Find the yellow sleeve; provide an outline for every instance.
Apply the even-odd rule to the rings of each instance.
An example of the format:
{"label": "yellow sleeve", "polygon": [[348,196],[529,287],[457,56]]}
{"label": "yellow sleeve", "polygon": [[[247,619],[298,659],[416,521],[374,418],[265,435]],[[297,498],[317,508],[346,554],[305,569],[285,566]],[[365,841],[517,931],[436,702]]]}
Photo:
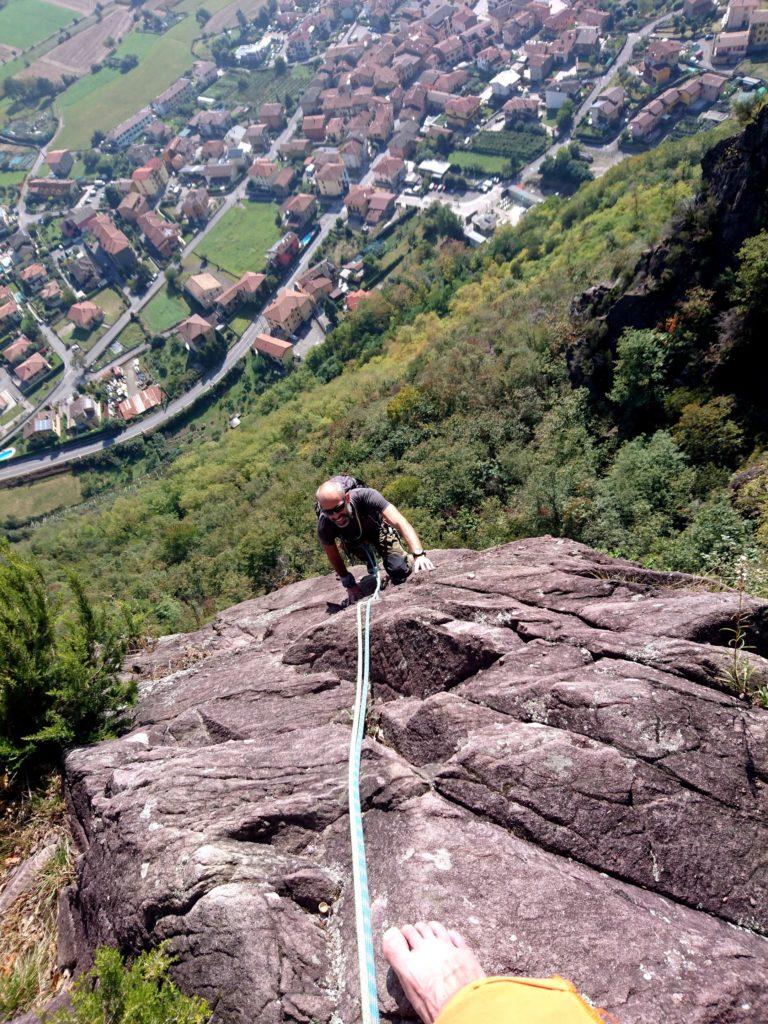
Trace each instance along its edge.
{"label": "yellow sleeve", "polygon": [[608,1018],[585,1002],[570,982],[558,977],[547,979],[504,977],[489,977],[465,986],[442,1009],[434,1024],[524,1024],[604,1024]]}

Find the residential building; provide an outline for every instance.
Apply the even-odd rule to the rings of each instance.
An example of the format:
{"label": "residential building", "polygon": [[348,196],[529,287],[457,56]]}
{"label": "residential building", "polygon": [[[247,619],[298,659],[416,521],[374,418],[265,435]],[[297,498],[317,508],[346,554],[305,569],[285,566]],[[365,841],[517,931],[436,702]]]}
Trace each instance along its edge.
{"label": "residential building", "polygon": [[493,96],[500,99],[506,99],[518,88],[521,78],[519,73],[510,68],[501,71],[492,78],[490,83]]}
{"label": "residential building", "polygon": [[136,169],[132,175],[133,189],[141,194],[150,198],[156,198],[164,189],[169,177],[167,168],[161,159],[157,157],[153,157],[142,166]]}
{"label": "residential building", "polygon": [[129,223],[136,223],[140,217],[150,209],[146,196],[140,192],[131,192],[123,198],[117,208],[117,214]]}
{"label": "residential building", "polygon": [[324,142],[326,135],[325,129],[326,121],[325,115],[319,114],[317,115],[307,115],[302,120],[302,132],[305,137],[316,142]]}
{"label": "residential building", "polygon": [[285,166],[276,174],[272,181],[272,189],[276,196],[283,198],[290,194],[296,178],[296,173],[293,168],[289,166]]}
{"label": "residential building", "polygon": [[259,296],[267,277],[263,274],[249,271],[242,275],[238,281],[227,288],[220,294],[216,302],[217,309],[225,316],[241,304],[255,301]]}
{"label": "residential building", "polygon": [[371,292],[364,290],[358,290],[356,291],[351,291],[346,294],[346,307],[349,312],[353,312],[357,309],[361,302],[370,296]]}
{"label": "residential building", "polygon": [[7,300],[4,304],[0,304],[0,332],[8,329],[16,323],[21,320],[21,313],[13,298]]}
{"label": "residential building", "polygon": [[138,225],[152,249],[163,259],[168,259],[179,245],[181,238],[181,230],[177,224],[166,220],[155,211],[151,210],[139,217]]}
{"label": "residential building", "polygon": [[300,241],[296,233],[289,231],[270,248],[266,254],[267,262],[276,267],[279,271],[285,269],[292,264],[299,252],[300,248]]}
{"label": "residential building", "polygon": [[292,335],[299,327],[313,317],[314,305],[310,297],[304,293],[293,289],[286,289],[265,309],[264,315],[270,328],[288,336]]}
{"label": "residential building", "polygon": [[160,387],[154,385],[139,392],[132,397],[120,402],[117,408],[117,414],[124,420],[130,420],[156,406],[162,403],[165,396]]}
{"label": "residential building", "polygon": [[405,178],[406,168],[405,161],[388,155],[384,155],[373,168],[374,174],[374,182],[378,185],[394,190],[398,190]]}
{"label": "residential building", "polygon": [[324,164],[315,171],[315,181],[319,194],[324,197],[334,198],[343,195],[349,187],[349,180],[345,164],[340,161]]}
{"label": "residential building", "polygon": [[701,76],[702,90],[702,99],[708,103],[716,102],[719,98],[727,79],[726,77],[712,72],[706,72]]}
{"label": "residential building", "polygon": [[265,333],[259,333],[252,343],[252,349],[260,354],[264,355],[280,363],[285,366],[291,365],[293,361],[293,345],[289,342]]}
{"label": "residential building", "polygon": [[682,45],[674,40],[658,39],[652,41],[647,48],[643,61],[643,76],[645,80],[657,86],[665,84],[677,70]]}
{"label": "residential building", "polygon": [[84,206],[70,211],[63,219],[61,223],[61,230],[64,237],[71,238],[77,237],[87,230],[89,226],[98,214],[98,210],[92,207]]}
{"label": "residential building", "polygon": [[27,359],[15,366],[14,373],[22,386],[27,387],[38,382],[41,377],[51,370],[51,366],[43,356],[38,352],[34,352]]}
{"label": "residential building", "polygon": [[215,329],[207,320],[197,314],[194,314],[181,322],[175,330],[183,341],[187,350],[193,352],[197,350],[201,341],[210,340],[214,337]]}
{"label": "residential building", "polygon": [[194,98],[195,92],[191,78],[181,77],[154,99],[151,105],[156,114],[163,116],[178,108],[186,102]]}
{"label": "residential building", "polygon": [[257,158],[252,164],[248,171],[251,186],[257,190],[266,192],[271,191],[272,183],[280,168],[277,162],[264,158]]}
{"label": "residential building", "polygon": [[258,121],[265,124],[273,131],[279,131],[285,127],[286,121],[284,108],[282,104],[274,102],[266,102],[259,107],[258,114]]}
{"label": "residential building", "polygon": [[312,54],[312,41],[313,37],[310,30],[298,29],[288,36],[286,54],[289,61],[298,62],[309,60]]}
{"label": "residential building", "polygon": [[45,267],[39,263],[33,263],[18,273],[18,277],[22,284],[26,292],[36,293],[48,279],[48,273]]}
{"label": "residential building", "polygon": [[207,189],[203,187],[191,189],[185,197],[181,206],[181,214],[191,222],[199,223],[207,220],[210,203],[210,198]]}
{"label": "residential building", "polygon": [[0,353],[5,361],[14,366],[24,361],[35,349],[34,343],[24,335],[20,335],[16,340],[9,345]]}
{"label": "residential building", "polygon": [[75,325],[75,327],[85,331],[90,331],[103,322],[105,316],[104,312],[98,305],[91,301],[84,301],[73,304],[67,312],[67,319]]}
{"label": "residential building", "polygon": [[287,200],[281,208],[286,226],[295,231],[302,231],[313,220],[317,212],[317,200],[312,194],[298,193]]}
{"label": "residential building", "polygon": [[58,282],[54,280],[49,280],[40,290],[40,297],[47,308],[56,308],[63,302],[63,292]]}
{"label": "residential building", "polygon": [[155,119],[155,114],[149,107],[145,107],[109,131],[106,135],[104,142],[107,148],[125,149],[141,135],[146,127]]}
{"label": "residential building", "polygon": [[28,191],[31,197],[48,198],[64,198],[71,201],[81,191],[76,181],[69,179],[60,179],[53,177],[47,178],[33,178],[28,181]]}
{"label": "residential building", "polygon": [[446,104],[445,109],[446,120],[449,127],[465,129],[476,119],[480,111],[481,103],[479,96],[452,96]]}
{"label": "residential building", "polygon": [[506,125],[509,125],[520,120],[530,120],[537,121],[539,114],[539,101],[536,99],[520,97],[513,97],[506,102],[502,108],[505,116]]}
{"label": "residential building", "polygon": [[269,130],[267,125],[262,123],[257,123],[249,126],[246,130],[245,137],[245,141],[250,144],[254,152],[263,151],[269,149]]}
{"label": "residential building", "polygon": [[64,178],[68,177],[74,165],[74,158],[71,152],[65,149],[49,150],[46,155],[46,162],[55,176],[59,178]]}
{"label": "residential building", "polygon": [[73,395],[64,408],[67,420],[67,430],[72,433],[88,431],[98,426],[102,418],[101,404],[89,395]]}
{"label": "residential building", "polygon": [[619,124],[625,105],[625,94],[623,89],[617,86],[610,89],[600,95],[591,106],[589,112],[591,125],[598,128],[606,128]]}
{"label": "residential building", "polygon": [[218,70],[215,62],[201,60],[193,63],[192,76],[195,84],[198,89],[204,89],[218,78]]}
{"label": "residential building", "polygon": [[362,169],[365,156],[365,148],[362,142],[357,139],[350,139],[339,148],[339,153],[348,172],[356,176]]}
{"label": "residential building", "polygon": [[225,289],[221,282],[209,272],[202,272],[188,278],[184,286],[185,291],[189,294],[191,298],[205,309],[212,309],[216,301]]}
{"label": "residential building", "polygon": [[130,271],[135,263],[135,255],[125,234],[116,227],[109,216],[105,214],[98,214],[88,223],[88,231],[95,237],[98,244],[97,249],[98,254],[112,262],[118,268],[125,271]]}
{"label": "residential building", "polygon": [[685,106],[689,106],[701,98],[702,90],[701,77],[694,77],[678,86],[675,90],[679,102],[683,103]]}
{"label": "residential building", "polygon": [[74,259],[65,266],[71,280],[77,289],[87,292],[93,291],[101,286],[104,282],[101,274],[88,256],[82,256]]}
{"label": "residential building", "polygon": [[38,411],[25,425],[22,430],[22,436],[24,440],[38,439],[42,442],[46,441],[53,442],[61,438],[61,418],[56,410],[50,408]]}
{"label": "residential building", "polygon": [[207,164],[203,170],[203,175],[209,188],[226,189],[234,183],[240,175],[241,171],[241,167],[237,162],[230,160],[224,160]]}
{"label": "residential building", "polygon": [[688,19],[694,20],[704,17],[712,12],[714,7],[712,0],[684,0],[683,5],[683,15]]}

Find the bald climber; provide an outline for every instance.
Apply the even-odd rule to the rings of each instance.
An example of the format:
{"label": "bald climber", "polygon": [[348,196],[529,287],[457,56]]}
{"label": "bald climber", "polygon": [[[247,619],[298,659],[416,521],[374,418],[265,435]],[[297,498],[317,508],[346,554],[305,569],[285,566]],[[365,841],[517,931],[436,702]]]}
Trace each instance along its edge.
{"label": "bald climber", "polygon": [[365,562],[371,572],[380,557],[389,578],[394,585],[402,584],[412,572],[430,571],[435,567],[424,551],[415,529],[400,511],[375,489],[361,486],[348,486],[352,478],[334,477],[322,484],[316,492],[318,512],[317,535],[331,565],[348,594],[349,602],[354,603],[363,595],[337,544],[339,542],[347,557]]}

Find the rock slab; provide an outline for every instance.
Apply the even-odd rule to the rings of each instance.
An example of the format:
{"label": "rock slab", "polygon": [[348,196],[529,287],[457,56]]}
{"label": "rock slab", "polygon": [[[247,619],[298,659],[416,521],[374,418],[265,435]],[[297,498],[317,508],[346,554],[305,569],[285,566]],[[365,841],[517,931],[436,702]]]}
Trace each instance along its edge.
{"label": "rock slab", "polygon": [[[739,594],[708,592],[700,580],[651,572],[569,541],[538,537],[483,552],[438,552],[435,572],[386,590],[373,615],[371,663],[373,696],[363,757],[362,791],[374,928],[434,917],[462,930],[489,972],[569,976],[587,996],[626,1024],[755,1024],[768,1021],[768,826],[768,712],[749,706],[729,689],[727,637],[739,612]],[[66,763],[67,798],[79,852],[76,884],[67,896],[63,956],[83,969],[99,943],[134,952],[164,939],[178,958],[174,976],[183,989],[208,998],[218,1022],[352,1024],[359,1016],[345,786],[356,656],[354,610],[329,615],[339,585],[327,578],[303,582],[230,609],[197,633],[165,638],[127,666],[142,679],[134,727],[124,738],[72,753]],[[747,598],[753,681],[768,680],[768,604]],[[377,963],[381,1013],[391,1023],[415,1019],[381,956]]]}

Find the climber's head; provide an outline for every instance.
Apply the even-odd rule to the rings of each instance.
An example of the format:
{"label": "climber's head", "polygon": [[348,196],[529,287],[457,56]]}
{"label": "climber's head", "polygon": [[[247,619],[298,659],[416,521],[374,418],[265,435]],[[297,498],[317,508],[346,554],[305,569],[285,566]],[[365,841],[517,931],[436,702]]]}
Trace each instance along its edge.
{"label": "climber's head", "polygon": [[344,526],[348,523],[350,518],[349,503],[343,486],[338,481],[330,480],[322,484],[316,492],[316,498],[321,511],[339,526]]}

